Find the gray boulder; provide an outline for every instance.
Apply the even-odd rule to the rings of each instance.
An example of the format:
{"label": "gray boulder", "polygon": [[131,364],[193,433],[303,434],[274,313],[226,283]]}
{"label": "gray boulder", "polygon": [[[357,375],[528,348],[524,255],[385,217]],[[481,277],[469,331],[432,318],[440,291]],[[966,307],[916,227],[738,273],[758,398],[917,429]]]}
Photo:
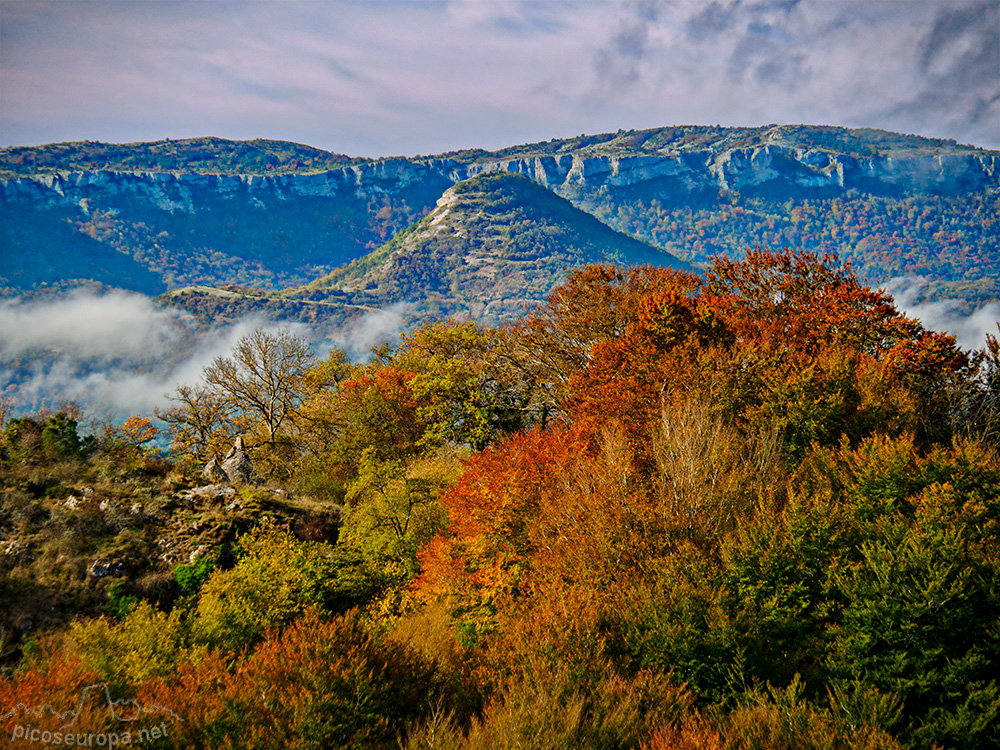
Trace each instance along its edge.
{"label": "gray boulder", "polygon": [[[223,504],[231,500],[236,494],[236,489],[229,485],[220,483],[187,490],[180,492],[175,495],[176,499],[191,501],[200,501],[218,504]],[[189,507],[196,507],[194,504]]]}
{"label": "gray boulder", "polygon": [[226,481],[227,477],[221,466],[219,464],[213,457],[205,466],[202,472],[204,478],[214,483],[217,483]]}
{"label": "gray boulder", "polygon": [[229,482],[233,484],[251,484],[256,482],[257,476],[252,463],[245,450],[242,437],[237,437],[234,445],[222,462],[221,468]]}

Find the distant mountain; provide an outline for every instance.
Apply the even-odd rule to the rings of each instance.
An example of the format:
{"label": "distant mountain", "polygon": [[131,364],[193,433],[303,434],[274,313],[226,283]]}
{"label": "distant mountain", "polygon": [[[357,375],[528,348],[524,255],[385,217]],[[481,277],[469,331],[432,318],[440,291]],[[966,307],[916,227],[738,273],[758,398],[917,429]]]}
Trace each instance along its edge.
{"label": "distant mountain", "polygon": [[195,138],[145,143],[109,144],[89,141],[52,144],[34,147],[10,147],[0,151],[0,177],[8,177],[88,171],[137,172],[173,172],[197,174],[282,174],[336,169],[347,165],[366,161],[291,142],[260,139],[249,141],[235,141],[217,138]]}
{"label": "distant mountain", "polygon": [[591,263],[648,264],[690,270],[690,265],[665,252],[616,231],[540,185],[514,172],[491,172],[463,181],[446,190],[430,213],[378,249],[309,284],[268,295],[247,291],[186,288],[168,296],[172,302],[198,313],[211,306],[226,318],[254,311],[314,322],[325,319],[339,322],[359,311],[384,308],[399,303],[414,302],[414,315],[465,315],[491,324],[522,316],[525,310],[542,303],[554,286],[565,280],[569,269]]}
{"label": "distant mountain", "polygon": [[[315,173],[370,164],[404,162],[429,164],[443,171],[464,165],[474,172],[502,167],[507,171],[521,171],[550,186],[597,181],[611,185],[637,182],[664,175],[677,176],[686,173],[690,185],[703,181],[696,174],[707,170],[711,182],[722,187],[756,185],[798,177],[803,186],[831,183],[845,187],[884,183],[926,188],[965,178],[970,188],[995,175],[966,174],[968,161],[994,160],[998,153],[946,140],[868,129],[796,125],[771,125],[753,128],[698,126],[677,126],[591,135],[512,146],[495,151],[469,149],[425,157],[354,158],[291,142],[270,140],[234,141],[211,137],[141,143],[113,144],[86,141],[0,149],[0,179],[72,172],[172,173],[250,176]],[[798,175],[760,169],[772,163],[778,167],[786,160]],[[936,164],[912,168],[929,156]]]}
{"label": "distant mountain", "polygon": [[[516,146],[493,152],[471,150],[417,158],[353,159],[294,144],[271,141],[236,142],[202,139],[116,146],[86,143],[0,150],[0,214],[0,223],[13,228],[2,235],[5,256],[19,256],[16,268],[0,265],[0,287],[13,294],[59,278],[81,278],[78,268],[43,269],[42,258],[65,258],[98,250],[88,243],[71,253],[49,250],[56,237],[76,232],[148,270],[167,289],[196,285],[237,285],[272,290],[305,284],[368,254],[431,211],[444,190],[481,173],[517,171],[615,228],[698,265],[717,252],[737,257],[748,247],[800,246],[849,258],[863,277],[877,283],[899,275],[926,275],[936,296],[960,295],[973,302],[1000,298],[1000,153],[940,140],[877,131],[807,126],[728,128],[685,126],[587,136]],[[143,289],[148,280],[123,275],[118,285]]]}

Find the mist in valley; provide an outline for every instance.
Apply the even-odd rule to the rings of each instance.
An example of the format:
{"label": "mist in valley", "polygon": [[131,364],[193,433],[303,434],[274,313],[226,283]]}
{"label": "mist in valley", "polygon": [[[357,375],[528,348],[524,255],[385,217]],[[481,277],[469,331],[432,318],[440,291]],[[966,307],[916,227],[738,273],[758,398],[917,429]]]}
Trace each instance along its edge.
{"label": "mist in valley", "polygon": [[352,361],[366,360],[372,348],[383,343],[398,343],[413,304],[404,303],[371,313],[342,328],[321,336],[305,324],[274,321],[252,315],[227,325],[205,326],[187,312],[160,306],[144,295],[123,291],[101,293],[82,288],[62,297],[39,300],[11,299],[0,301],[0,397],[5,398],[15,414],[58,408],[60,403],[77,402],[87,414],[119,418],[135,414],[152,415],[154,408],[167,406],[169,396],[180,385],[197,383],[205,367],[218,357],[228,355],[241,337],[256,329],[274,332],[282,329],[309,341],[317,357],[325,357],[333,347],[343,349]]}
{"label": "mist in valley", "polygon": [[[317,357],[325,357],[333,347],[343,349],[353,362],[369,358],[372,348],[384,343],[397,344],[419,307],[410,301],[372,312],[336,331],[321,334],[301,323],[277,322],[250,316],[230,324],[205,327],[184,311],[162,307],[144,295],[122,291],[100,293],[82,288],[63,297],[40,300],[9,299],[0,302],[0,394],[13,406],[12,413],[34,412],[42,408],[56,409],[63,402],[78,402],[88,414],[119,419],[134,414],[152,415],[154,408],[168,406],[168,397],[180,385],[198,383],[204,368],[216,358],[228,355],[242,336],[254,330],[286,330],[309,341]],[[886,285],[902,312],[918,319],[929,329],[951,333],[965,350],[984,347],[987,334],[998,334],[1000,303],[993,302],[967,313],[958,299],[918,303],[923,278],[899,278]]]}
{"label": "mist in valley", "polygon": [[969,311],[964,303],[957,299],[947,299],[930,302],[920,302],[922,292],[928,281],[922,277],[895,278],[884,287],[892,295],[898,309],[908,316],[919,320],[928,329],[953,335],[964,350],[980,349],[985,346],[987,334],[997,336],[1000,332],[1000,302],[991,302]]}

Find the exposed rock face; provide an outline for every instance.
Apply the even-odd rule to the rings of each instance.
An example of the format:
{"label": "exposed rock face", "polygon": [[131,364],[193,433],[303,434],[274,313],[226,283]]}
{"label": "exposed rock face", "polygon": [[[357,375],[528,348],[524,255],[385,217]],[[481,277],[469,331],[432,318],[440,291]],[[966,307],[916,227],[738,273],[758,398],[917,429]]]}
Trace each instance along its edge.
{"label": "exposed rock face", "polygon": [[225,473],[217,461],[213,457],[205,466],[202,472],[204,478],[214,483],[224,482],[227,478]]}
{"label": "exposed rock face", "polygon": [[73,207],[88,215],[96,205],[139,206],[175,215],[186,214],[193,215],[210,205],[220,208],[245,208],[269,209],[305,198],[342,199],[346,201],[405,191],[409,187],[427,182],[438,184],[455,181],[448,173],[465,166],[449,160],[385,159],[362,165],[315,174],[255,175],[213,175],[155,172],[121,172],[102,170],[35,175],[0,179],[0,205],[29,204],[37,208]]}
{"label": "exposed rock face", "polygon": [[254,483],[257,478],[253,465],[246,452],[242,437],[237,437],[234,445],[222,462],[221,469],[230,483],[239,485]]}
{"label": "exposed rock face", "polygon": [[908,190],[958,192],[1000,185],[1000,159],[995,152],[909,153],[856,157],[820,149],[789,148],[778,144],[752,147],[690,151],[676,150],[615,155],[576,153],[515,158],[481,158],[469,163],[446,158],[383,160],[324,173],[269,176],[105,172],[71,172],[0,179],[0,203],[11,205],[29,203],[37,207],[73,206],[86,208],[90,196],[99,196],[115,205],[126,199],[171,214],[195,214],[201,205],[220,199],[237,207],[248,200],[260,209],[305,198],[360,198],[396,193],[421,182],[458,182],[486,172],[506,171],[521,173],[558,193],[628,187],[651,181],[673,181],[686,189],[747,189],[774,181],[801,188],[870,188],[878,186]]}
{"label": "exposed rock face", "polygon": [[96,578],[111,577],[121,577],[129,575],[134,567],[131,561],[120,556],[114,555],[105,557],[101,557],[93,561],[88,570],[88,574],[92,577]]}
{"label": "exposed rock face", "polygon": [[16,539],[0,544],[0,568],[12,569],[22,565],[27,565],[35,560],[35,555],[27,544],[21,540]]}
{"label": "exposed rock face", "polygon": [[452,179],[461,180],[484,172],[499,171],[519,172],[563,195],[606,188],[625,188],[656,180],[669,192],[721,189],[736,191],[751,189],[771,183],[803,189],[830,188],[887,189],[954,192],[996,187],[1000,176],[1000,159],[992,152],[961,154],[855,157],[819,150],[795,149],[768,144],[762,147],[620,156],[570,155],[484,161],[468,165],[450,164],[445,171]]}

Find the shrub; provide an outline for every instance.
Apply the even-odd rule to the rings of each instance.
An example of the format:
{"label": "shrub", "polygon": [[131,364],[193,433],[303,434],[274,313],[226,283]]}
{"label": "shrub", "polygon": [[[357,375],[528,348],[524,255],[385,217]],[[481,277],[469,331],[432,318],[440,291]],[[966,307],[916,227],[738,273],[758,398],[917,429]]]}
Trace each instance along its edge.
{"label": "shrub", "polygon": [[345,608],[368,598],[378,585],[360,560],[352,558],[349,552],[325,543],[298,541],[289,530],[265,523],[239,538],[243,556],[232,569],[213,571],[201,587],[194,628],[195,637],[205,645],[235,650],[256,642],[269,630],[283,626],[310,607],[331,611]]}
{"label": "shrub", "polygon": [[125,618],[136,606],[140,602],[137,597],[129,593],[127,582],[118,580],[112,583],[109,588],[109,610],[116,619],[120,620]]}
{"label": "shrub", "polygon": [[434,666],[406,647],[369,632],[355,613],[324,619],[318,609],[311,608],[282,632],[264,643],[229,671],[224,661],[209,654],[198,663],[185,665],[175,677],[148,683],[138,694],[145,701],[169,706],[184,719],[173,742],[182,747],[201,747],[219,750],[238,748],[268,750],[281,747],[379,749],[392,747],[411,722],[425,714],[437,702],[447,705],[450,699],[439,683]]}
{"label": "shrub", "polygon": [[174,568],[174,576],[177,583],[189,594],[196,594],[215,569],[215,562],[213,558],[208,556],[201,556],[190,565],[180,564]]}

